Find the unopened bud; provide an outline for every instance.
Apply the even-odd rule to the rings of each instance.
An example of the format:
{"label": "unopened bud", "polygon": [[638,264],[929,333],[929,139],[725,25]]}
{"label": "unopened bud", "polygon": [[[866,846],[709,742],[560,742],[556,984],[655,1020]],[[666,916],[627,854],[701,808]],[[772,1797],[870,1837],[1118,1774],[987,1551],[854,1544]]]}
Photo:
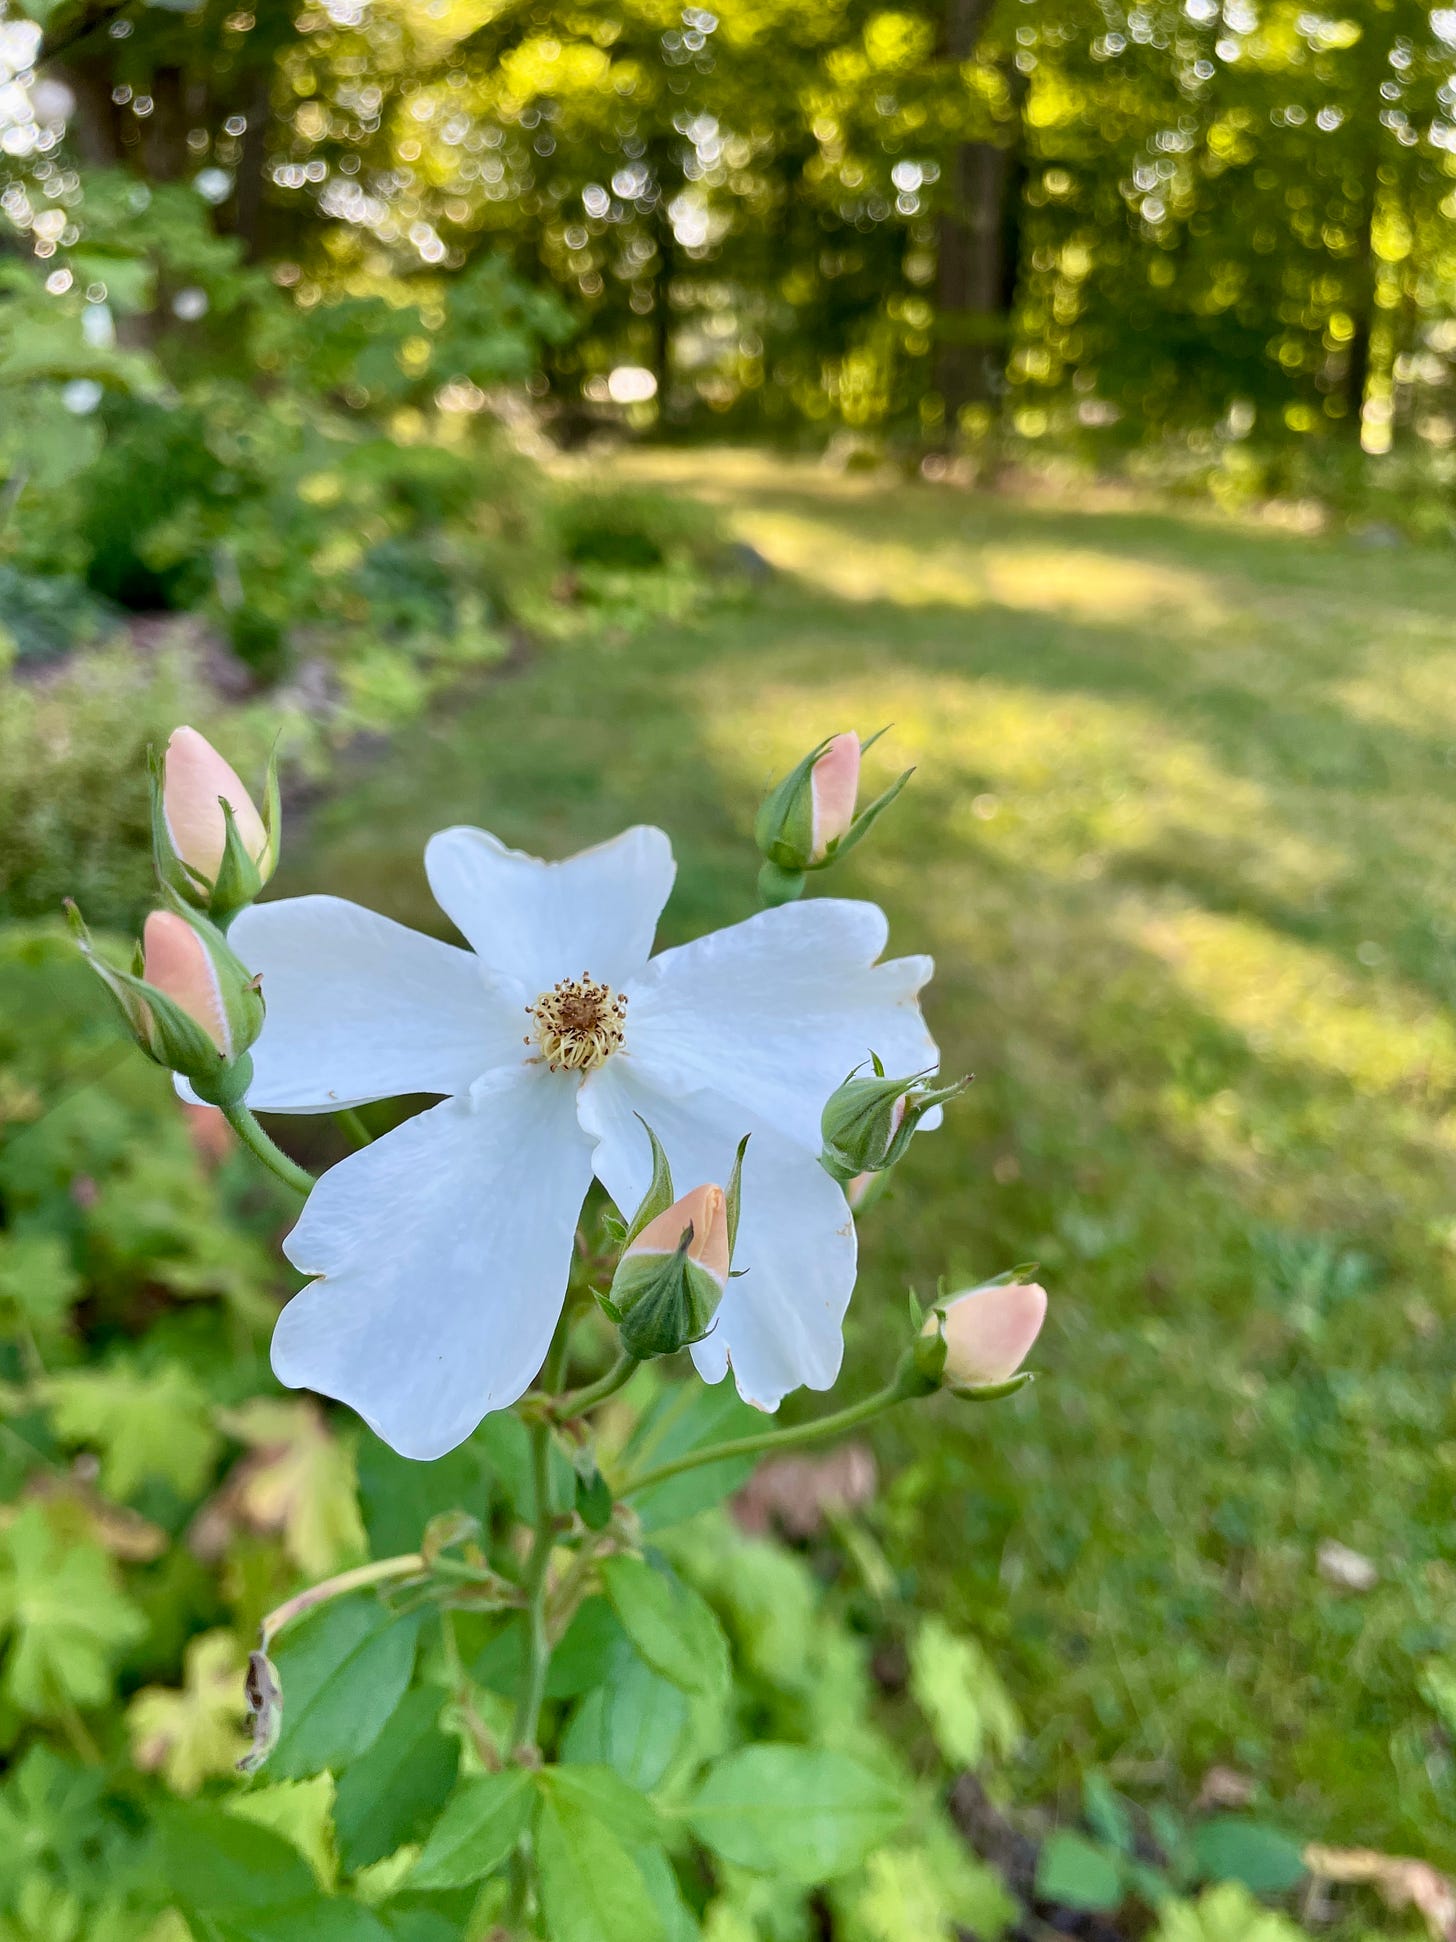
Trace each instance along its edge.
{"label": "unopened bud", "polygon": [[177,894],[221,920],[254,899],[272,874],[277,861],[279,820],[276,766],[270,762],[265,813],[261,815],[235,771],[200,733],[184,725],[173,732],[160,763],[153,759],[153,848],[159,875]]}
{"label": "unopened bud", "polygon": [[993,1282],[948,1298],[927,1317],[921,1337],[934,1351],[943,1350],[940,1384],[960,1394],[983,1395],[1011,1385],[1041,1331],[1049,1300],[1040,1284],[1012,1280]]}
{"label": "unopened bud", "polygon": [[825,867],[856,844],[909,780],[908,770],[882,795],[856,815],[861,755],[869,743],[861,744],[856,734],[845,732],[820,743],[768,794],[755,821],[755,839],[764,861],[759,881],[764,902],[771,905],[791,901],[802,893],[805,872]]}
{"label": "unopened bud", "polygon": [[729,1276],[731,1247],[727,1202],[722,1188],[704,1184],[683,1196],[647,1222],[625,1248],[612,1282],[607,1308],[619,1322],[623,1349],[638,1360],[672,1353],[702,1338],[718,1310]]}
{"label": "unopened bud", "polygon": [[196,913],[185,918],[175,910],[154,911],[148,918],[131,972],[119,970],[100,956],[73,904],[67,913],[84,955],[109,989],[141,1049],[156,1062],[186,1077],[204,1102],[228,1106],[242,1097],[251,1078],[251,1062],[246,1053],[262,1028],[263,1005],[257,984],[216,927]]}
{"label": "unopened bud", "polygon": [[861,750],[858,735],[843,733],[835,736],[814,763],[810,773],[811,817],[811,863],[822,862],[848,833],[853,823],[859,784]]}
{"label": "unopened bud", "polygon": [[829,1098],[820,1117],[824,1146],[820,1164],[846,1187],[861,1176],[887,1171],[902,1157],[923,1117],[932,1109],[958,1096],[971,1083],[967,1077],[943,1086],[926,1085],[926,1073],[898,1079],[886,1077],[878,1058],[872,1058],[873,1072],[862,1077],[852,1074]]}

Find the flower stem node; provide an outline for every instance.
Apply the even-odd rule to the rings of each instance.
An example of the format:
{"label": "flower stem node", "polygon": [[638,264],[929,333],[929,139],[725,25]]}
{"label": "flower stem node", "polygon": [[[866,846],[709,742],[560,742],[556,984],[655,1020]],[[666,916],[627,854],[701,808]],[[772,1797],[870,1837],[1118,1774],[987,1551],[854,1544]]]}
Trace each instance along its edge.
{"label": "flower stem node", "polygon": [[886,1077],[879,1056],[871,1054],[872,1075],[851,1074],[829,1098],[820,1117],[824,1147],[820,1162],[834,1179],[847,1186],[864,1176],[884,1173],[902,1157],[923,1117],[931,1110],[959,1096],[971,1083],[969,1076],[943,1086],[926,1085],[929,1072],[898,1079]]}
{"label": "flower stem node", "polygon": [[115,968],[100,955],[75,905],[67,904],[68,920],[84,955],[113,996],[140,1048],[155,1062],[186,1077],[199,1097],[210,1104],[228,1108],[241,1102],[253,1077],[248,1051],[263,1027],[263,1005],[258,982],[231,949],[221,931],[198,912],[154,911],[147,918],[130,972]]}
{"label": "flower stem node", "polygon": [[149,754],[153,853],[159,881],[184,901],[222,925],[257,897],[277,866],[281,821],[276,756],[269,761],[262,815],[234,770],[200,733],[185,725],[173,731],[163,755]]}
{"label": "flower stem node", "polygon": [[1012,1270],[1009,1274],[936,1303],[905,1357],[924,1389],[941,1386],[968,1400],[989,1401],[1014,1393],[1033,1378],[1021,1368],[1044,1324],[1049,1299],[1040,1285],[1016,1278],[1025,1271]]}
{"label": "flower stem node", "polygon": [[805,872],[826,868],[860,841],[878,817],[903,789],[913,771],[907,770],[885,791],[856,815],[861,757],[877,737],[861,743],[856,734],[845,732],[821,741],[767,796],[755,821],[755,841],[765,861],[758,880],[763,903],[771,906],[795,900],[803,890]]}

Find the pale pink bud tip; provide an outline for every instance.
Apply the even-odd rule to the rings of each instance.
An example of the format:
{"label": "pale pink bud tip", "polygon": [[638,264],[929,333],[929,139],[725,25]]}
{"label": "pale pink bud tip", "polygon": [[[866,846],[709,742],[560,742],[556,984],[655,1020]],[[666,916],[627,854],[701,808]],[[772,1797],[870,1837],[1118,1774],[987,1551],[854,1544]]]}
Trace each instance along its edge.
{"label": "pale pink bud tip", "polygon": [[724,1191],[716,1185],[702,1185],[681,1197],[649,1222],[628,1246],[626,1254],[675,1252],[685,1229],[691,1224],[694,1233],[688,1247],[688,1258],[703,1268],[721,1284],[727,1284],[730,1262],[727,1214]]}
{"label": "pale pink bud tip", "polygon": [[185,725],[172,732],[166,751],[163,776],[163,807],[169,838],[178,857],[210,883],[215,880],[225,851],[226,825],[219,798],[230,806],[245,851],[261,870],[268,853],[269,841],[262,819],[236,772],[199,732]]}
{"label": "pale pink bud tip", "polygon": [[[1047,1312],[1048,1296],[1038,1284],[1012,1284],[979,1287],[952,1298],[946,1305],[940,1325],[948,1348],[943,1380],[950,1386],[970,1388],[1007,1382],[1018,1371],[1040,1333]],[[938,1326],[934,1315],[927,1320],[927,1331]]]}
{"label": "pale pink bud tip", "polygon": [[852,825],[858,793],[861,752],[859,738],[855,733],[843,733],[834,737],[814,765],[811,774],[812,828],[811,840],[813,860],[821,861],[831,844],[842,840]]}
{"label": "pale pink bud tip", "polygon": [[156,911],[147,917],[143,932],[143,977],[187,1013],[207,1033],[225,1059],[231,1055],[232,1034],[224,1010],[217,974],[202,938],[180,915],[170,911]]}

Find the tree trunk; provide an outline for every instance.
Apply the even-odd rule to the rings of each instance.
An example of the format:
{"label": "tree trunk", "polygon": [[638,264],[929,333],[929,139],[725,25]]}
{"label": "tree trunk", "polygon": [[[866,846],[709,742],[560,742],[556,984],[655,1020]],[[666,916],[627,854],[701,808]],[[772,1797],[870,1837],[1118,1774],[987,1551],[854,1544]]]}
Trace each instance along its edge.
{"label": "tree trunk", "polygon": [[[936,385],[944,402],[947,432],[951,432],[964,408],[993,400],[1004,355],[1016,269],[1016,223],[1009,220],[1012,187],[1019,174],[1013,145],[971,140],[958,146],[949,161],[946,199],[939,225],[937,350],[935,364]],[[959,64],[972,56],[990,10],[991,0],[947,0],[943,26],[943,54]]]}

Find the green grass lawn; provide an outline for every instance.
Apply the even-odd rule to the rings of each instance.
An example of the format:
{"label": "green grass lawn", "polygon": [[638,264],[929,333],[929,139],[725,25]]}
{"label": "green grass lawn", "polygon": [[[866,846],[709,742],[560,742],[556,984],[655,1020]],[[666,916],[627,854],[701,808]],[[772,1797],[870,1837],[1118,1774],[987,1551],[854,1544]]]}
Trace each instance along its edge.
{"label": "green grass lawn", "polygon": [[[897,949],[936,953],[928,1010],[949,1067],[977,1077],[943,1132],[922,1139],[867,1228],[845,1390],[873,1381],[903,1326],[904,1296],[1036,1258],[1054,1299],[1035,1389],[997,1410],[908,1410],[878,1437],[886,1477],[877,1530],[914,1597],[985,1637],[1017,1691],[1032,1736],[1014,1787],[1026,1797],[1097,1763],[1131,1793],[1186,1797],[1214,1761],[1247,1773],[1286,1821],[1319,1838],[1373,1843],[1456,1863],[1456,1434],[1451,1327],[1456,1292],[1456,573],[1445,554],[1372,551],[1184,514],[975,497],[726,453],[638,456],[632,474],[708,498],[778,569],[768,586],[698,617],[548,650],[356,772],[292,847],[283,888],[329,888],[438,929],[419,859],[428,832],[460,819],[558,855],[646,818],[671,830],[682,866],[666,939],[746,916],[755,906],[751,818],[765,783],[825,733],[894,725],[870,760],[876,776],[913,761],[919,772],[892,816],[825,887],[882,901]],[[1328,1538],[1368,1555],[1380,1581],[1363,1593],[1326,1583],[1315,1556]]]}

